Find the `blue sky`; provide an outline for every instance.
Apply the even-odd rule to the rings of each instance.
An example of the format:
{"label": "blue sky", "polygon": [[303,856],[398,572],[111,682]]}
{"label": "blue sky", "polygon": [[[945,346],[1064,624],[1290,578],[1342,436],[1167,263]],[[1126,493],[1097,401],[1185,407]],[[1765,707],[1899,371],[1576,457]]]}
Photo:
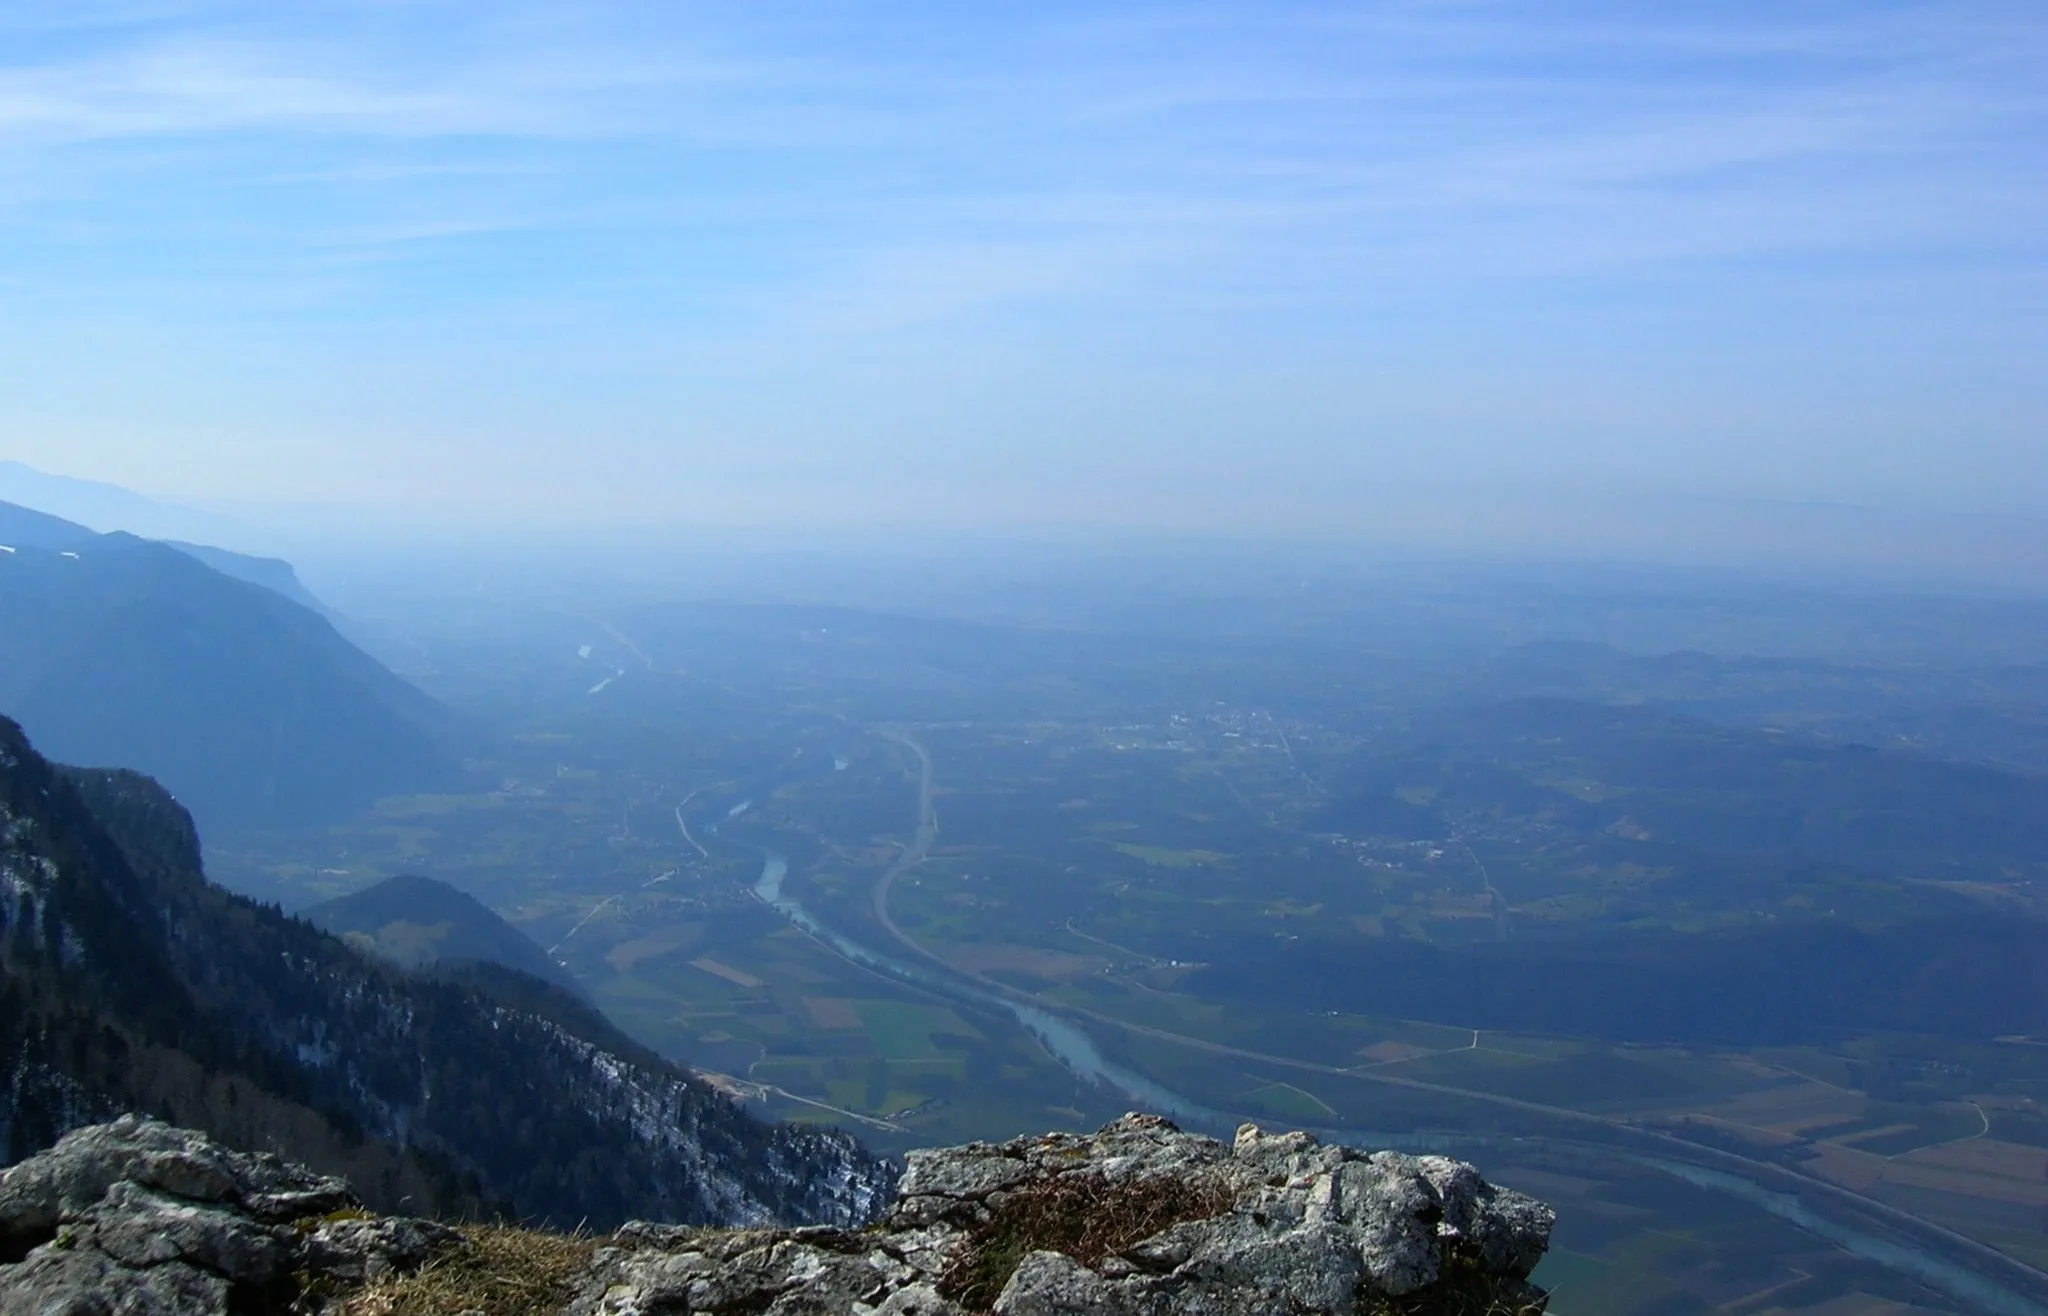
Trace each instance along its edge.
{"label": "blue sky", "polygon": [[0,7],[0,456],[189,500],[374,505],[479,521],[1129,525],[1344,532],[1404,501],[1597,496],[1790,500],[2029,516],[2048,507],[2048,10],[2036,3],[1788,3],[926,4],[136,4]]}

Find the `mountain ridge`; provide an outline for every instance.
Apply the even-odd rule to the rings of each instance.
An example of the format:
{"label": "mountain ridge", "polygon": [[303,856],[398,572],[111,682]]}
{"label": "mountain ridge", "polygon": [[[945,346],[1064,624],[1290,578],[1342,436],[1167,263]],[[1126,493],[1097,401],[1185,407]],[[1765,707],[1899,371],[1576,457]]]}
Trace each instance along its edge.
{"label": "mountain ridge", "polygon": [[359,891],[301,910],[299,916],[344,940],[411,969],[437,964],[490,963],[548,982],[580,996],[576,981],[529,937],[472,896],[439,879],[413,874],[399,874]]}
{"label": "mountain ridge", "polygon": [[115,484],[54,474],[11,460],[0,460],[0,500],[35,508],[100,533],[123,532],[158,540],[182,540],[206,543],[245,541],[256,533],[233,519],[157,500]]}
{"label": "mountain ridge", "polygon": [[60,551],[27,546],[0,556],[0,711],[26,725],[39,742],[67,761],[131,766],[163,780],[207,825],[252,826],[321,820],[354,811],[381,796],[447,787],[461,772],[451,747],[463,727],[455,715],[347,641],[326,618],[264,587],[230,578],[177,548],[121,534],[85,538]]}
{"label": "mountain ridge", "polygon": [[304,587],[291,563],[279,558],[259,556],[176,538],[159,539],[125,530],[102,533],[86,525],[28,505],[0,500],[0,545],[61,550],[77,548],[84,542],[117,536],[142,539],[176,549],[231,578],[265,588],[326,617],[332,614],[325,604]]}

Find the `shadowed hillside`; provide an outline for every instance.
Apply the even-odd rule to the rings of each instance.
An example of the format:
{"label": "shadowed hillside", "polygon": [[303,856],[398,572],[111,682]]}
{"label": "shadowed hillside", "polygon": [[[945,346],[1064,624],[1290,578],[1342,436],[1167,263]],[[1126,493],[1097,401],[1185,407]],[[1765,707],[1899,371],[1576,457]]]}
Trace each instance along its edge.
{"label": "shadowed hillside", "polygon": [[342,638],[326,619],[267,588],[228,578],[182,550],[122,535],[78,539],[62,550],[25,547],[0,555],[0,709],[66,761],[133,766],[161,780],[207,827],[293,824],[341,817],[384,795],[432,789],[457,779],[457,766],[443,742],[455,723],[447,711]]}
{"label": "shadowed hillside", "polygon": [[445,883],[421,876],[399,875],[361,891],[306,909],[301,915],[320,928],[405,967],[472,962],[493,963],[576,992],[574,980],[532,940],[473,897]]}

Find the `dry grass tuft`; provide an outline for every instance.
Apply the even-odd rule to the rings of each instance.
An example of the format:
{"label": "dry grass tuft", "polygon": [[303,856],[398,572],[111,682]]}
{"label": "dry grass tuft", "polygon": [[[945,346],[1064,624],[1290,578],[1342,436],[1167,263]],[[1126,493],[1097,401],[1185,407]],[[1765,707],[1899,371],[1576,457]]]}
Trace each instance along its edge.
{"label": "dry grass tuft", "polygon": [[1092,1268],[1131,1245],[1177,1224],[1221,1216],[1234,1205],[1237,1191],[1222,1182],[1192,1183],[1182,1179],[1114,1181],[1094,1174],[1066,1174],[1014,1191],[993,1213],[990,1221],[973,1229],[948,1264],[938,1284],[940,1293],[971,1311],[988,1311],[1025,1257],[1036,1250],[1058,1251]]}
{"label": "dry grass tuft", "polygon": [[598,1239],[497,1226],[466,1226],[460,1230],[469,1245],[448,1251],[414,1273],[371,1283],[351,1294],[334,1309],[344,1316],[452,1316],[477,1311],[486,1316],[554,1316],[569,1298],[571,1285],[600,1243]]}

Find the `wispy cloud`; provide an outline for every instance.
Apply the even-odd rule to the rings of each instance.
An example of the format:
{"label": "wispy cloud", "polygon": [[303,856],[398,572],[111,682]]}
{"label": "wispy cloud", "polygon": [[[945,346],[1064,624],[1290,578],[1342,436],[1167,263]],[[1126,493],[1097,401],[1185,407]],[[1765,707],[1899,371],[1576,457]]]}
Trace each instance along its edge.
{"label": "wispy cloud", "polygon": [[601,74],[589,64],[440,70],[411,80],[329,70],[318,52],[247,43],[173,40],[134,50],[43,66],[0,70],[0,138],[71,141],[243,132],[355,134],[412,137],[481,135],[543,138],[600,135],[623,130],[629,123],[611,98],[652,78]]}
{"label": "wispy cloud", "polygon": [[[1346,5],[1291,0],[867,6],[384,3],[295,6],[137,1],[0,14],[0,272],[10,308],[221,326],[222,341],[265,341],[265,318],[370,325],[396,342],[413,333],[456,355],[530,332],[550,361],[643,371],[626,391],[660,394],[667,378],[805,372],[851,379],[855,356],[996,378],[1012,352],[1037,351],[1075,371],[1109,359],[1200,361],[1243,411],[1185,403],[1167,386],[1128,404],[1216,431],[1216,416],[1290,415],[1296,427],[1432,425],[1451,412],[1599,430],[1626,451],[1628,423],[1675,434],[1650,382],[1546,393],[1547,381],[1602,355],[1640,361],[1646,340],[1692,343],[1690,361],[1815,351],[1836,380],[1889,359],[1886,387],[1935,361],[1982,373],[1969,423],[2002,445],[2033,414],[2018,363],[2044,339],[2025,308],[2048,261],[2048,11],[2007,0],[1819,0],[1790,7],[1756,0],[1378,0]],[[1268,383],[1307,358],[1350,363],[1316,385],[1334,401],[1311,410]],[[833,431],[841,417],[799,388],[773,402],[786,432]],[[1864,432],[1932,411],[1863,400],[1815,430]],[[1427,337],[1440,355],[1372,394],[1348,382]],[[1448,382],[1476,361],[1520,381],[1517,405]],[[1787,383],[1739,419],[1819,408]],[[1663,389],[1735,416],[1721,382]],[[1435,387],[1443,406],[1389,403]]]}

